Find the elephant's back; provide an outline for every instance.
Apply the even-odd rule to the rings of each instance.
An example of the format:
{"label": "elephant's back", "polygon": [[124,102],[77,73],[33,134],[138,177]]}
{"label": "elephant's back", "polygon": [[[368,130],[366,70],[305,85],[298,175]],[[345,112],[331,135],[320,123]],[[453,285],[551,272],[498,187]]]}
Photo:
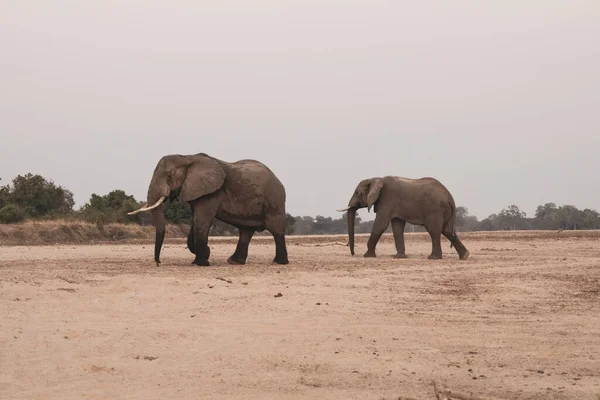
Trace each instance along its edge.
{"label": "elephant's back", "polygon": [[228,176],[235,180],[237,185],[245,186],[256,195],[265,195],[272,199],[282,197],[285,201],[285,189],[283,184],[273,172],[273,171],[260,161],[249,159],[245,159],[230,163],[226,163],[226,167],[229,171]]}
{"label": "elephant's back", "polygon": [[425,193],[434,191],[438,193],[438,196],[442,195],[446,196],[449,200],[453,201],[452,196],[448,189],[438,180],[435,178],[431,177],[413,178],[409,178],[397,176],[391,176],[385,178],[391,178],[401,186],[403,186],[417,192],[421,191]]}
{"label": "elephant's back", "polygon": [[244,168],[258,170],[266,170],[272,173],[272,172],[266,165],[261,162],[257,160],[251,159],[244,159],[231,163],[227,163],[231,166],[238,168]]}
{"label": "elephant's back", "polygon": [[383,179],[390,179],[396,182],[401,185],[415,186],[442,185],[437,179],[430,177],[414,178],[410,178],[398,176],[388,176]]}
{"label": "elephant's back", "polygon": [[231,164],[247,172],[259,176],[267,180],[273,179],[281,184],[278,178],[270,168],[261,162],[256,160],[248,159],[244,159]]}

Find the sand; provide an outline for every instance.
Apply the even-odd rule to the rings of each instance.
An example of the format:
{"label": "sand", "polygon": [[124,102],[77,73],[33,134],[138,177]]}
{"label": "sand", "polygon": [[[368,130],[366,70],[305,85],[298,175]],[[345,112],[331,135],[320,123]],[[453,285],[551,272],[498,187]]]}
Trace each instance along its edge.
{"label": "sand", "polygon": [[358,238],[357,256],[351,257],[344,236],[289,238],[290,265],[273,265],[274,247],[271,237],[253,239],[247,266],[229,266],[225,261],[236,246],[232,239],[211,239],[213,267],[190,266],[193,258],[182,241],[172,241],[164,248],[161,267],[153,265],[151,244],[91,245],[0,247],[0,398],[5,399],[269,399],[396,399],[401,396],[435,400],[431,383],[493,399],[600,399],[600,242],[597,234],[498,234],[462,235],[472,257],[462,262],[444,241],[444,260],[426,260],[431,246],[424,235],[407,235],[407,259],[391,259],[395,252],[389,234],[377,248],[378,258],[364,258],[365,236]]}

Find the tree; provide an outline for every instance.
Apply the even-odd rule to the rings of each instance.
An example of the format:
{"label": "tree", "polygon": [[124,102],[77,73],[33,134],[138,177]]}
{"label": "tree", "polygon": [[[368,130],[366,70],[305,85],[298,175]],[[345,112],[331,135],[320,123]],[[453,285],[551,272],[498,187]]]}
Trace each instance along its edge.
{"label": "tree", "polygon": [[475,226],[474,230],[477,231],[493,231],[498,230],[497,225],[496,227],[497,214],[493,214],[488,217],[484,219]]}
{"label": "tree", "polygon": [[470,215],[466,207],[458,206],[456,210],[455,224],[457,231],[465,232],[474,230],[476,226],[477,226],[479,222],[476,216]]}
{"label": "tree", "polygon": [[508,208],[504,209],[500,212],[499,216],[503,216],[515,219],[525,219],[526,217],[526,213],[522,211],[515,205],[510,205]]}
{"label": "tree", "polygon": [[534,222],[536,229],[558,229],[557,225],[558,217],[558,209],[555,203],[546,203],[546,204],[538,206],[535,213]]}
{"label": "tree", "polygon": [[[193,221],[193,214],[191,206],[186,202],[177,199],[170,203],[166,204],[165,209],[165,218],[168,223],[177,224],[185,224],[191,226]],[[233,226],[215,218],[212,222],[209,232],[209,236],[227,236],[238,235],[238,230]]]}
{"label": "tree", "polygon": [[4,207],[9,204],[11,199],[10,196],[10,187],[7,185],[0,187],[0,209]]}
{"label": "tree", "polygon": [[25,218],[25,210],[17,205],[15,204],[9,204],[0,208],[0,223],[8,224],[22,222]]}
{"label": "tree", "polygon": [[501,229],[506,230],[513,230],[532,229],[531,224],[527,221],[526,217],[526,213],[522,211],[515,205],[510,205],[508,208],[504,209],[498,214],[497,219],[496,225]]}
{"label": "tree", "polygon": [[596,229],[600,228],[600,213],[594,210],[588,209],[584,209],[582,213],[583,224],[582,228],[587,229]]}
{"label": "tree", "polygon": [[13,179],[12,185],[3,186],[0,190],[0,204],[4,207],[9,204],[16,204],[24,210],[25,216],[33,218],[37,218],[52,214],[63,214],[71,212],[74,204],[73,193],[61,186],[57,186],[50,180],[46,179],[40,175],[34,175],[29,173],[23,176],[19,175]]}
{"label": "tree", "polygon": [[135,198],[122,190],[114,190],[103,196],[92,194],[89,201],[82,207],[80,211],[84,218],[90,222],[103,223],[126,223],[139,222],[139,218],[137,215],[131,216],[126,214],[136,209],[140,206]]}
{"label": "tree", "polygon": [[578,226],[580,229],[584,222],[583,213],[575,207],[570,205],[564,205],[557,210],[557,217],[560,229],[568,229],[570,230],[577,229]]}
{"label": "tree", "polygon": [[328,233],[331,228],[332,222],[332,218],[330,217],[326,217],[319,215],[318,214],[315,218],[314,227],[314,233],[317,234],[324,234]]}
{"label": "tree", "polygon": [[295,234],[300,235],[306,235],[313,234],[314,230],[314,217],[307,216],[299,217],[299,216],[295,218],[294,230]]}
{"label": "tree", "polygon": [[288,235],[292,235],[294,232],[294,227],[297,219],[288,213],[286,213],[286,229],[285,234]]}
{"label": "tree", "polygon": [[165,218],[168,223],[179,224],[186,224],[191,225],[193,216],[192,212],[191,207],[188,203],[178,199],[170,203],[165,205]]}
{"label": "tree", "polygon": [[546,203],[545,205],[537,207],[535,217],[533,221],[537,229],[595,229],[600,228],[600,215],[597,211],[589,209],[580,210],[573,206],[569,205],[565,205],[558,207],[553,203]]}

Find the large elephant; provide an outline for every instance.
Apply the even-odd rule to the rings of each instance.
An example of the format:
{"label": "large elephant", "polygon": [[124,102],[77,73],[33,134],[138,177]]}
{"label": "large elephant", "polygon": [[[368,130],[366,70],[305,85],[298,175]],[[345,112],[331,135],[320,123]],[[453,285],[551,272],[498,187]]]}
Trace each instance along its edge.
{"label": "large elephant", "polygon": [[239,239],[235,252],[228,259],[229,264],[245,264],[248,254],[248,245],[255,231],[268,230],[275,238],[276,254],[273,262],[280,264],[288,264],[288,255],[285,241],[286,215],[285,207],[286,195],[285,189],[281,182],[267,166],[255,160],[242,160],[231,163],[201,153],[193,155],[168,155],[161,158],[154,171],[148,191],[146,206],[130,213],[134,214],[145,211],[152,211],[156,228],[156,237],[154,254],[156,263],[160,265],[160,253],[165,233],[164,200],[179,197],[183,201],[188,202],[192,208],[193,218],[192,226],[188,239],[188,248],[196,256],[192,264],[209,266],[208,232],[215,218],[239,228]]}
{"label": "large elephant", "polygon": [[376,214],[372,231],[367,244],[368,249],[363,257],[376,257],[375,248],[380,238],[391,222],[397,253],[394,258],[406,258],[404,238],[404,231],[406,222],[416,225],[423,225],[431,236],[432,244],[432,252],[428,259],[442,259],[441,241],[441,233],[445,236],[456,250],[461,260],[467,260],[469,252],[459,239],[455,231],[455,213],[456,209],[453,197],[450,193],[438,180],[431,178],[412,179],[393,176],[386,176],[362,180],[358,185],[346,208],[338,211],[343,212],[347,211],[350,252],[354,256],[354,223],[357,209],[368,207],[369,212],[372,206]]}

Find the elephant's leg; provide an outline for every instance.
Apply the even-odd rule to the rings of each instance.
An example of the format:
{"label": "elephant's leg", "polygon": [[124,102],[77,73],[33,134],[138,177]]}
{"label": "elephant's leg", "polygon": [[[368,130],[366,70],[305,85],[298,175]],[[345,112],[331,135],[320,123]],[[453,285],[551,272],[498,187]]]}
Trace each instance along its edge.
{"label": "elephant's leg", "polygon": [[194,228],[192,223],[187,239],[187,246],[189,250],[192,254],[195,254],[194,232]]}
{"label": "elephant's leg", "polygon": [[429,226],[426,226],[427,230],[430,235],[432,243],[432,252],[428,259],[442,259],[441,238],[442,229],[435,223]]}
{"label": "elephant's leg", "polygon": [[284,265],[289,264],[288,256],[285,238],[284,234],[276,233],[278,234],[273,234],[275,242],[276,248],[276,253],[275,257],[273,261],[275,263]]}
{"label": "elephant's leg", "polygon": [[364,257],[376,257],[375,249],[378,242],[381,236],[385,231],[388,227],[390,223],[390,218],[381,214],[377,214],[374,223],[371,234],[368,240],[367,245],[367,251],[364,255]]}
{"label": "elephant's leg", "polygon": [[241,265],[245,264],[248,254],[248,247],[255,230],[250,228],[239,227],[239,238],[236,249],[233,255],[228,258],[228,264],[237,264]]}
{"label": "elephant's leg", "polygon": [[[195,247],[194,230],[193,225],[188,235],[187,242],[187,246],[189,250],[192,254],[196,254]],[[210,247],[207,245],[205,249],[206,255],[206,259],[209,259],[210,255]]]}
{"label": "elephant's leg", "polygon": [[391,222],[397,254],[393,258],[407,258],[405,251],[404,233],[406,221],[397,218],[393,218]]}
{"label": "elephant's leg", "polygon": [[276,249],[276,253],[273,262],[284,265],[289,263],[287,250],[285,238],[285,231],[287,222],[285,214],[281,214],[271,217],[267,217],[265,224],[265,228],[273,235],[275,243]]}
{"label": "elephant's leg", "polygon": [[208,234],[213,221],[217,213],[220,203],[216,198],[200,201],[194,204],[193,223],[193,238],[195,253],[196,257],[192,263],[201,266],[206,266],[210,265],[208,259],[210,255],[210,249],[208,246]]}
{"label": "elephant's leg", "polygon": [[467,260],[469,256],[469,252],[453,230],[453,227],[446,226],[442,233],[451,243],[456,250],[459,256],[459,260]]}

